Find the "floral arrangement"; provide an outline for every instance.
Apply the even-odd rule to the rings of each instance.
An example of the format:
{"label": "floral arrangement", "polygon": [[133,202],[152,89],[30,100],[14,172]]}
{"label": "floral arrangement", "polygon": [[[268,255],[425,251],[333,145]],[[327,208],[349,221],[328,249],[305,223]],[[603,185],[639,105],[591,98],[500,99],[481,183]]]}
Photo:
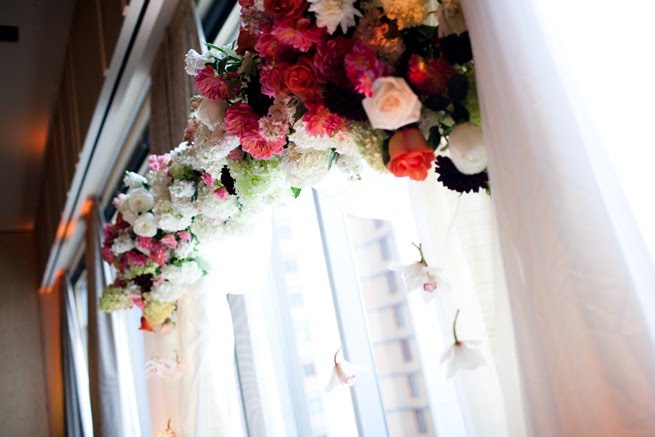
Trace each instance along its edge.
{"label": "floral arrangement", "polygon": [[[355,1],[351,0],[240,0],[243,23],[236,46],[224,47],[209,46],[203,54],[192,50],[186,56],[186,72],[193,77],[199,96],[194,97],[183,143],[169,154],[149,157],[149,171],[145,177],[129,172],[124,179],[127,191],[114,199],[118,212],[115,223],[106,225],[102,256],[117,269],[116,281],[104,291],[99,307],[107,312],[137,306],[143,311],[142,330],[167,329],[174,324],[177,301],[207,270],[199,254],[203,243],[247,229],[252,218],[263,208],[278,205],[298,196],[302,188],[318,184],[334,167],[351,179],[360,179],[367,168],[424,181],[436,160],[435,170],[444,186],[464,193],[488,188],[470,42],[458,0],[445,0],[433,11],[424,0]],[[415,274],[437,275],[425,265]]]}

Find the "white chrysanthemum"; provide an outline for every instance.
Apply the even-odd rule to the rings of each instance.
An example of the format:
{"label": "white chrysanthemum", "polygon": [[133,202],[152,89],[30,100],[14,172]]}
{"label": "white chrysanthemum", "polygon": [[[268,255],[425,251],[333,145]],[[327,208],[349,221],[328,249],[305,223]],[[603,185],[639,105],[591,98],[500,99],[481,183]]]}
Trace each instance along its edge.
{"label": "white chrysanthemum", "polygon": [[161,200],[170,200],[170,193],[168,188],[171,183],[171,179],[166,172],[162,171],[158,172],[150,171],[147,175],[147,180],[150,187],[150,192],[154,199]]}
{"label": "white chrysanthemum", "polygon": [[185,180],[176,180],[170,185],[169,190],[172,199],[191,198],[195,193],[195,187],[193,181]]}
{"label": "white chrysanthemum", "polygon": [[349,27],[355,26],[355,16],[360,17],[363,15],[353,5],[356,0],[307,0],[312,4],[308,11],[316,13],[317,27],[326,27],[329,34],[333,34],[339,26],[345,35]]}
{"label": "white chrysanthemum", "polygon": [[137,213],[143,213],[148,211],[153,207],[154,201],[152,194],[148,190],[144,188],[137,188],[135,189],[131,189],[128,193],[128,197],[127,199],[130,210],[131,210]]}
{"label": "white chrysanthemum", "polygon": [[239,211],[237,200],[237,196],[231,195],[224,199],[219,198],[214,192],[204,185],[199,187],[199,195],[197,201],[198,208],[201,214],[210,218],[224,221],[228,219]]}
{"label": "white chrysanthemum", "polygon": [[157,232],[157,224],[154,215],[151,213],[146,213],[140,215],[135,221],[133,226],[133,230],[136,235],[143,237],[154,237]]}
{"label": "white chrysanthemum", "polygon": [[191,49],[186,55],[185,60],[185,70],[188,74],[192,76],[196,76],[199,70],[205,68],[206,64],[214,62],[212,58],[203,54],[202,55],[195,51],[196,50]]}
{"label": "white chrysanthemum", "polygon": [[198,281],[203,276],[204,272],[195,261],[187,261],[178,266],[172,264],[168,264],[162,267],[162,272],[161,274],[162,278],[174,284],[184,284],[191,285]]}
{"label": "white chrysanthemum", "polygon": [[311,186],[317,183],[325,177],[329,171],[329,151],[320,151],[308,149],[301,149],[294,146],[296,145],[290,145],[285,152],[281,159],[280,165],[285,174],[290,185],[294,187],[302,187]]}
{"label": "white chrysanthemum", "polygon": [[175,302],[185,294],[189,290],[186,284],[177,283],[173,283],[168,281],[162,281],[162,282],[154,286],[151,292],[151,297],[156,300],[166,302]]}
{"label": "white chrysanthemum", "polygon": [[221,170],[225,164],[225,159],[230,152],[239,146],[240,142],[237,136],[230,134],[226,134],[221,128],[216,128],[212,136],[205,141],[197,143],[192,147],[187,149],[184,153],[180,155],[177,161],[179,164],[188,165],[199,171],[203,171],[209,173],[216,179],[220,178]]}
{"label": "white chrysanthemum", "polygon": [[125,175],[123,181],[125,185],[132,189],[141,187],[148,182],[147,181],[146,178],[136,173],[127,171]]}
{"label": "white chrysanthemum", "polygon": [[302,149],[325,150],[334,149],[341,154],[358,154],[358,148],[349,132],[338,132],[332,136],[314,136],[308,133],[303,122],[299,120],[294,126],[295,132],[289,135],[289,141],[295,143],[297,147]]}
{"label": "white chrysanthemum", "polygon": [[125,232],[121,232],[113,242],[111,249],[114,253],[118,255],[129,251],[135,248],[135,243],[129,234]]}

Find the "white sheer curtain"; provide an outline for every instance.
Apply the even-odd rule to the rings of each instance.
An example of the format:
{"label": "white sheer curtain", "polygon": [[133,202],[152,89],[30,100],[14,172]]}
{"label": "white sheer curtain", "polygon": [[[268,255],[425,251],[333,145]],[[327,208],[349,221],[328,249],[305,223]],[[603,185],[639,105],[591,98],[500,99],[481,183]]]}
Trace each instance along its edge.
{"label": "white sheer curtain", "polygon": [[642,186],[652,160],[653,142],[649,127],[653,97],[652,74],[652,6],[646,2],[536,1],[483,0],[463,2],[474,48],[494,203],[516,341],[529,435],[540,436],[643,436],[655,434],[655,398],[651,395],[655,371],[654,314],[653,213]]}

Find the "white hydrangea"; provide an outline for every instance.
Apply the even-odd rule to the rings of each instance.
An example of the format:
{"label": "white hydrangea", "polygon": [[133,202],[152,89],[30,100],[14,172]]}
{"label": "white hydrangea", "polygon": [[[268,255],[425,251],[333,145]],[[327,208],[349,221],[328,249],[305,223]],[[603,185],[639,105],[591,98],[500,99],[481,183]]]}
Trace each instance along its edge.
{"label": "white hydrangea", "polygon": [[168,188],[171,182],[171,178],[164,171],[158,172],[150,171],[147,175],[147,180],[150,187],[150,192],[155,199],[160,200],[170,200],[170,193]]}
{"label": "white hydrangea", "polygon": [[172,199],[191,198],[195,193],[195,187],[193,181],[185,180],[175,180],[169,187],[169,191]]}
{"label": "white hydrangea", "polygon": [[289,135],[289,141],[295,143],[297,147],[302,149],[325,150],[334,149],[342,155],[349,154],[358,154],[358,147],[348,132],[338,132],[332,136],[313,136],[307,132],[304,124],[301,120],[295,123],[294,128],[295,132]]}
{"label": "white hydrangea", "polygon": [[365,162],[360,155],[340,155],[336,163],[337,168],[343,173],[351,180],[362,180],[362,175],[366,168]]}
{"label": "white hydrangea", "polygon": [[272,158],[265,161],[254,160],[250,161],[229,161],[228,164],[231,174],[235,181],[235,188],[242,204],[254,209],[258,209],[268,206],[278,205],[290,200],[293,198],[291,187],[287,181],[286,176],[281,168],[279,158]]}
{"label": "white hydrangea", "polygon": [[174,251],[174,257],[181,259],[186,258],[192,253],[195,248],[196,244],[194,240],[188,241],[183,241],[179,243],[177,248]]}
{"label": "white hydrangea", "polygon": [[204,185],[199,187],[199,194],[197,202],[197,205],[201,214],[210,218],[225,221],[239,211],[239,207],[237,201],[237,196],[231,195],[224,199],[220,199],[213,191],[206,186]]}
{"label": "white hydrangea", "polygon": [[147,183],[146,178],[136,173],[127,171],[125,175],[123,181],[125,185],[131,189],[143,187],[142,186]]}
{"label": "white hydrangea", "polygon": [[321,151],[309,149],[301,149],[292,144],[287,149],[282,157],[280,164],[283,171],[286,175],[287,179],[291,186],[296,187],[302,187],[311,186],[317,183],[325,177],[329,171],[329,151]]}
{"label": "white hydrangea", "polygon": [[121,232],[115,239],[112,245],[111,249],[114,253],[118,255],[129,251],[135,248],[135,242],[128,233]]}
{"label": "white hydrangea", "polygon": [[209,242],[215,240],[223,234],[221,228],[224,223],[220,220],[214,219],[201,215],[195,217],[190,227],[191,232],[203,243]]}
{"label": "white hydrangea", "polygon": [[161,274],[163,279],[172,283],[173,284],[184,284],[191,285],[198,281],[203,276],[204,272],[195,261],[186,261],[180,265],[168,264],[162,267],[162,272]]}
{"label": "white hydrangea", "polygon": [[192,76],[196,76],[201,69],[205,68],[206,64],[213,62],[213,59],[205,54],[201,54],[196,51],[192,49],[186,54],[185,61],[185,70],[188,74]]}
{"label": "white hydrangea", "polygon": [[160,283],[155,285],[150,292],[150,296],[154,299],[159,301],[168,302],[174,302],[181,298],[188,290],[188,285],[179,283],[174,283],[167,281],[163,281]]}
{"label": "white hydrangea", "polygon": [[153,208],[153,212],[158,223],[158,227],[167,232],[175,232],[187,229],[190,226],[193,216],[181,214],[179,210],[175,206],[172,201],[165,200],[161,200],[156,202]]}

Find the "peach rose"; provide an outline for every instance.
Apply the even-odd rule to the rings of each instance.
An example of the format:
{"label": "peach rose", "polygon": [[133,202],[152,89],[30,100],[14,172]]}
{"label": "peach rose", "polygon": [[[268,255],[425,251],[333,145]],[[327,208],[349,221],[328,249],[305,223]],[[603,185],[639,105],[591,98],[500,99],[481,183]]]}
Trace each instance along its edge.
{"label": "peach rose", "polygon": [[389,142],[389,150],[390,160],[387,165],[387,167],[391,173],[398,177],[403,177],[407,176],[416,181],[425,180],[435,158],[433,150],[429,147],[422,133],[417,128],[407,128],[396,132],[391,138]]}
{"label": "peach rose", "polygon": [[366,98],[361,102],[373,128],[389,130],[395,130],[403,126],[419,121],[421,109],[421,104],[417,97],[403,78],[393,77],[379,77],[374,82],[372,88],[372,96]]}

